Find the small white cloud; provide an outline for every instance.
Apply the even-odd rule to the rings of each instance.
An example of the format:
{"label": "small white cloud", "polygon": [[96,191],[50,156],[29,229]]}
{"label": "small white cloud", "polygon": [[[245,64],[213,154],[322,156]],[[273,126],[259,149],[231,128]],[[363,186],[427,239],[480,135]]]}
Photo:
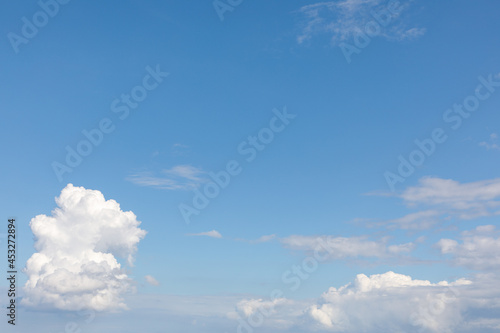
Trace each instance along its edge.
{"label": "small white cloud", "polygon": [[448,239],[441,239],[437,244],[437,245],[440,249],[443,254],[453,253],[456,249],[458,245],[458,242],[454,240]]}
{"label": "small white cloud", "polygon": [[418,37],[422,36],[426,33],[426,29],[424,28],[412,28],[405,31],[400,32],[397,36],[398,40],[409,40],[418,38]]}
{"label": "small white cloud", "polygon": [[176,143],[171,146],[171,152],[173,155],[180,156],[184,156],[188,155],[190,147],[187,145],[179,143]]}
{"label": "small white cloud", "polygon": [[56,199],[57,207],[52,212],[52,216],[38,215],[30,221],[30,226],[35,238],[35,247],[36,251],[27,262],[25,270],[28,280],[24,287],[26,295],[23,299],[23,304],[35,307],[47,307],[70,311],[89,309],[98,311],[123,309],[127,308],[122,299],[122,294],[133,289],[129,278],[115,257],[125,258],[131,266],[139,242],[147,233],[139,227],[140,223],[132,211],[123,212],[115,200],[106,200],[101,192],[78,187],[68,184]]}
{"label": "small white cloud", "polygon": [[195,233],[187,234],[187,236],[205,236],[215,238],[222,238],[222,236],[218,231],[214,230],[211,231],[198,233]]}
{"label": "small white cloud", "polygon": [[150,275],[146,275],[145,278],[146,282],[153,286],[158,286],[160,285],[159,280],[158,282],[155,278]]}
{"label": "small white cloud", "polygon": [[500,146],[498,143],[498,136],[496,133],[492,133],[489,138],[489,142],[483,141],[479,143],[479,146],[484,147],[488,150],[500,150]]}

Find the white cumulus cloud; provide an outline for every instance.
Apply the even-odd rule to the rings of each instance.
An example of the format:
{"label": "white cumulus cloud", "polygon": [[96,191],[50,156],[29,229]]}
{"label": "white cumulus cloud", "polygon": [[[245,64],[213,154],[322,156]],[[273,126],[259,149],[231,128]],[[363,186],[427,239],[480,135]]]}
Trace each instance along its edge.
{"label": "white cumulus cloud", "polygon": [[140,222],[132,211],[123,212],[115,200],[106,200],[100,191],[87,189],[68,184],[56,199],[57,207],[52,212],[52,216],[38,215],[30,221],[30,226],[35,238],[35,247],[36,251],[27,262],[25,270],[28,280],[24,287],[26,295],[22,301],[26,306],[45,307],[71,311],[85,309],[92,309],[98,311],[124,309],[126,308],[121,296],[126,292],[131,290],[131,281],[116,258],[125,258],[131,266],[139,242],[147,233],[139,228]]}
{"label": "white cumulus cloud", "polygon": [[379,332],[378,328],[396,332],[411,331],[434,332],[452,332],[454,327],[461,321],[461,310],[459,301],[461,294],[460,288],[472,284],[470,280],[462,279],[450,283],[445,281],[437,283],[432,283],[426,280],[416,280],[408,276],[391,272],[369,276],[360,273],[353,282],[338,288],[331,287],[327,292],[323,294],[319,304],[312,306],[309,310],[309,315],[322,327],[332,331],[347,332],[353,332],[368,331]]}

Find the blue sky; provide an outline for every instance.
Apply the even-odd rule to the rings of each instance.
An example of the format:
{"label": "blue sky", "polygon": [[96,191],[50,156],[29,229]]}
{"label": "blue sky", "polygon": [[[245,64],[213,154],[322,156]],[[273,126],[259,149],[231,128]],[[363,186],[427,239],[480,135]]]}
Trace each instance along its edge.
{"label": "blue sky", "polygon": [[[189,5],[181,1],[42,2],[9,3],[1,14],[1,90],[2,188],[3,216],[18,219],[18,265],[23,267],[36,251],[48,255],[55,271],[68,268],[61,260],[70,247],[47,246],[44,237],[68,237],[60,243],[87,245],[87,250],[114,256],[136,290],[116,294],[130,309],[112,313],[113,300],[103,310],[81,300],[75,303],[96,312],[96,319],[84,324],[64,292],[56,293],[63,303],[33,296],[47,293],[51,283],[65,283],[30,271],[17,274],[21,298],[36,300],[19,305],[18,332],[29,332],[35,325],[43,332],[63,331],[72,317],[83,331],[137,331],[132,321],[144,318],[143,329],[149,332],[231,332],[271,302],[275,312],[252,330],[293,332],[326,331],[415,331],[423,326],[424,331],[493,332],[500,330],[499,307],[477,307],[478,301],[493,303],[500,298],[500,289],[487,293],[499,270],[500,238],[496,229],[500,191],[497,166],[500,161],[500,87],[498,3],[492,0],[443,2],[421,1],[344,0],[318,3],[311,1],[201,1]],[[441,315],[411,325],[408,312],[394,314],[394,308],[381,302],[376,293],[395,286],[394,303],[410,298],[423,300],[443,293],[441,281],[456,282],[461,295],[447,303]],[[229,162],[235,170],[227,186],[186,221],[179,208],[181,204],[192,206],[196,191],[206,192],[212,173],[226,172]],[[293,292],[283,277],[295,265],[302,265],[322,239],[334,248]],[[88,140],[82,132],[97,130],[103,134],[75,167],[67,165],[67,147],[76,151]],[[38,19],[45,3],[59,8],[28,38],[25,25]],[[116,229],[108,234],[105,227],[115,220],[95,211],[115,200]],[[357,318],[350,308],[370,309],[378,303],[384,314]],[[49,236],[45,217],[37,217],[41,230],[30,228],[30,221],[42,213],[58,221]],[[418,163],[404,176],[398,173],[400,156],[408,162],[412,155]],[[428,143],[437,128],[440,139],[426,155],[414,140]],[[100,239],[94,246],[73,238],[83,230],[91,230],[90,238]],[[58,196],[68,208],[59,218],[54,213]],[[367,303],[357,304],[349,296],[365,292]],[[333,297],[324,292],[352,283]],[[98,190],[105,197],[88,206],[84,198],[98,198]],[[22,289],[27,281],[39,282],[35,290]],[[269,295],[277,288],[286,292],[275,300]],[[57,175],[55,164],[72,170]],[[389,185],[388,172],[402,180]],[[464,102],[472,111],[453,111]],[[80,256],[72,253],[74,264],[81,268]],[[390,13],[384,24],[377,21],[382,13]],[[80,204],[72,205],[72,195],[83,198]],[[380,326],[387,314],[394,322]],[[252,148],[251,136],[263,141]],[[127,255],[134,257],[133,265],[127,264]],[[357,51],[346,56],[346,46]],[[79,296],[93,295],[91,288]],[[137,218],[124,217],[130,210]],[[2,304],[8,299],[2,289]],[[126,95],[134,96],[127,106]]]}

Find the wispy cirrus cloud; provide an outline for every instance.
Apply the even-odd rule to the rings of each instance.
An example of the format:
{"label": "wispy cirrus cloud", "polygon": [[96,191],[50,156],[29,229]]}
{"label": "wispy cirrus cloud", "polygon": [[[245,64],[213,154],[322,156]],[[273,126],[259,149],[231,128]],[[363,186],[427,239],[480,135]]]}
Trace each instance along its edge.
{"label": "wispy cirrus cloud", "polygon": [[172,190],[189,190],[197,187],[206,181],[205,173],[202,169],[189,165],[178,165],[169,169],[165,169],[161,171],[159,176],[158,176],[151,172],[147,171],[139,172],[129,175],[126,180],[140,186],[154,187],[159,189]]}
{"label": "wispy cirrus cloud", "polygon": [[435,177],[424,177],[419,180],[418,185],[409,187],[401,193],[397,195],[409,209],[417,209],[417,211],[409,213],[402,217],[380,222],[374,222],[366,223],[372,226],[386,226],[390,228],[413,230],[422,230],[427,229],[444,222],[453,219],[469,220],[482,217],[500,215],[500,178],[465,183],[461,183],[451,179],[446,179]]}
{"label": "wispy cirrus cloud", "polygon": [[187,234],[187,236],[205,236],[213,238],[222,238],[222,236],[219,232],[215,230],[212,230],[207,232],[193,233]]}
{"label": "wispy cirrus cloud", "polygon": [[415,230],[419,230],[428,229],[438,223],[441,219],[445,219],[447,217],[443,217],[443,213],[437,210],[433,210],[431,209],[408,214],[402,217],[385,221],[381,223],[374,223],[371,225],[387,225],[391,229]]}
{"label": "wispy cirrus cloud", "polygon": [[443,205],[449,208],[460,210],[466,210],[488,206],[496,206],[500,201],[493,201],[500,197],[500,178],[466,183],[461,183],[451,179],[445,179],[434,177],[424,177],[419,180],[419,185],[407,188],[400,196],[408,205],[424,204],[429,205]]}
{"label": "wispy cirrus cloud", "polygon": [[234,240],[239,241],[246,242],[252,244],[256,244],[269,242],[275,239],[277,235],[273,234],[269,234],[271,235],[264,235],[256,239],[248,240],[249,239],[237,238]]}
{"label": "wispy cirrus cloud", "polygon": [[[334,45],[352,38],[356,35],[363,32],[368,23],[378,20],[375,13],[379,13],[388,6],[389,2],[380,0],[342,0],[340,1],[332,1],[322,2],[301,7],[298,12],[304,17],[299,35],[297,37],[297,42],[301,44],[317,35],[327,35]],[[425,33],[425,29],[414,27],[408,28],[406,22],[405,23],[400,14],[409,8],[409,4],[399,4],[398,14],[391,14],[392,20],[390,25],[386,27],[377,35],[389,40],[405,40],[419,37]]]}
{"label": "wispy cirrus cloud", "polygon": [[332,260],[361,257],[368,258],[388,258],[411,252],[415,248],[415,244],[411,242],[402,244],[389,244],[389,237],[376,240],[371,240],[368,236],[348,237],[336,237],[324,235],[320,236],[311,236],[293,235],[279,240],[283,246],[293,250],[299,250],[307,252],[311,252],[316,251],[322,253],[328,253],[328,258]]}
{"label": "wispy cirrus cloud", "polygon": [[426,206],[461,219],[469,219],[500,214],[500,178],[465,183],[461,183],[451,179],[445,179],[433,177],[424,177],[419,180],[419,185],[406,189],[400,196],[409,207]]}
{"label": "wispy cirrus cloud", "polygon": [[276,238],[276,235],[274,234],[270,234],[272,235],[264,235],[255,240],[251,240],[250,243],[263,243],[271,241]]}

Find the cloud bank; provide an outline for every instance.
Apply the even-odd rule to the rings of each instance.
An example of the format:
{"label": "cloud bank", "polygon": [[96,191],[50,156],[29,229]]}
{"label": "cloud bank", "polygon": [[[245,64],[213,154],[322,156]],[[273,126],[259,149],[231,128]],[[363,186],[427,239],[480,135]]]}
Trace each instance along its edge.
{"label": "cloud bank", "polygon": [[464,333],[487,332],[497,332],[500,325],[498,314],[500,310],[500,292],[495,275],[479,275],[470,280],[462,278],[452,282],[444,281],[434,283],[390,271],[385,273],[372,275],[358,274],[352,282],[338,288],[331,287],[317,299],[303,300],[294,300],[281,297],[264,300],[259,298],[253,299],[244,299],[235,304],[234,311],[228,312],[227,317],[238,322],[237,332],[340,332],[354,333],[359,332],[381,333],[392,332]]}
{"label": "cloud bank", "polygon": [[127,259],[128,265],[132,265],[138,242],[145,236],[146,232],[139,228],[140,223],[131,211],[123,212],[115,200],[106,200],[100,191],[87,189],[68,184],[56,199],[57,207],[52,212],[52,216],[38,215],[30,221],[30,226],[35,238],[35,247],[36,251],[27,262],[25,271],[29,278],[24,287],[26,295],[22,302],[27,306],[53,308],[70,311],[89,309],[98,311],[127,309],[120,295],[132,289],[130,279],[122,268],[116,257]]}

